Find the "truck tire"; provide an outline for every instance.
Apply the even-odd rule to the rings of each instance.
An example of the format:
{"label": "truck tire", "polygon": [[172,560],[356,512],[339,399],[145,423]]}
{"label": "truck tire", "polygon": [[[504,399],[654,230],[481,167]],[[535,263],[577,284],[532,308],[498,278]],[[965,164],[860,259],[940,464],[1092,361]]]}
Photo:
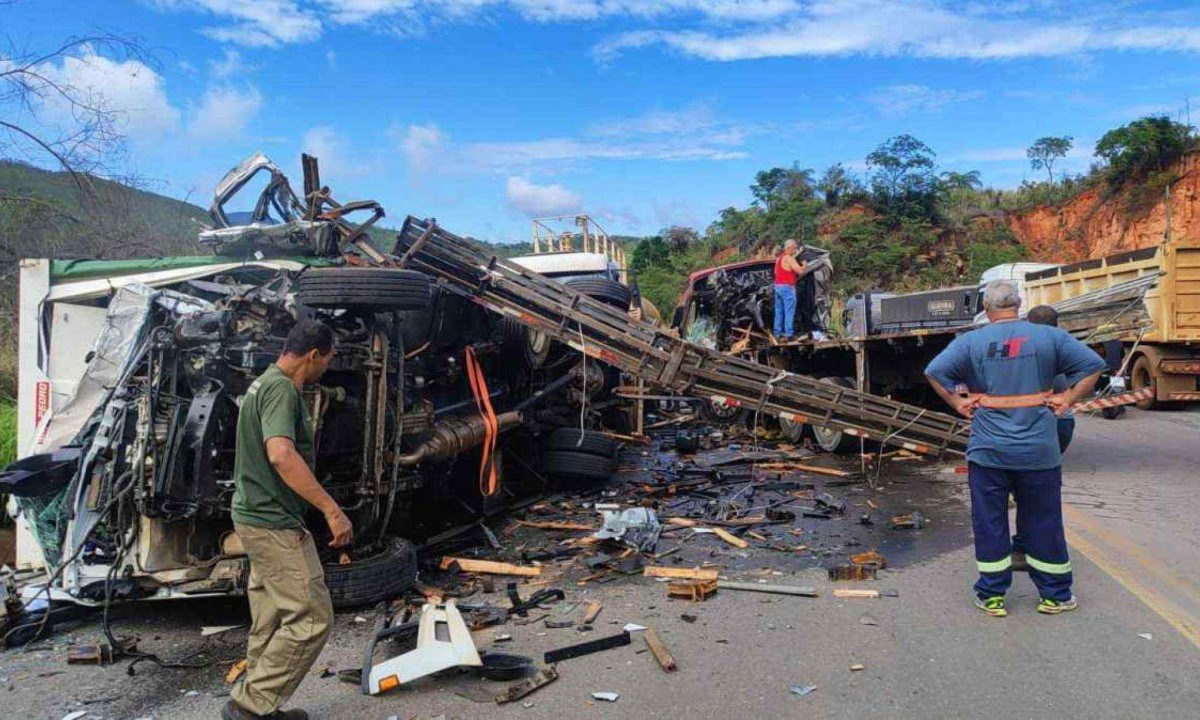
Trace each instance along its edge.
{"label": "truck tire", "polygon": [[577,428],[560,428],[552,431],[545,436],[543,443],[545,449],[550,452],[559,452],[578,453],[611,459],[615,457],[620,445],[617,442],[596,432],[582,432]]}
{"label": "truck tire", "polygon": [[595,484],[608,480],[613,474],[615,467],[615,459],[581,452],[559,450],[542,453],[542,469],[562,487],[581,487]]}
{"label": "truck tire", "polygon": [[362,606],[393,599],[416,583],[417,563],[415,548],[407,539],[393,537],[386,540],[382,549],[374,554],[347,564],[328,563],[324,564],[326,585],[334,608],[338,609]]}
{"label": "truck tire", "polygon": [[501,331],[503,339],[503,352],[506,359],[516,364],[523,369],[532,370],[542,367],[549,355],[552,344],[551,339],[543,333],[529,328],[510,318],[502,318],[501,323]]}
{"label": "truck tire", "polygon": [[[1133,364],[1130,373],[1130,379],[1131,389],[1135,391],[1147,387],[1155,387],[1155,383],[1150,359],[1145,355],[1139,355]],[[1137,402],[1135,406],[1142,410],[1154,410],[1163,406],[1156,398]]]}
{"label": "truck tire", "polygon": [[300,276],[295,286],[299,300],[305,305],[315,308],[365,308],[402,311],[427,309],[431,306],[433,281],[430,277],[417,271],[386,268],[311,268]]}
{"label": "truck tire", "polygon": [[779,418],[779,422],[781,434],[787,441],[794,444],[800,442],[803,438],[805,427],[805,423],[788,420],[783,418]]}
{"label": "truck tire", "polygon": [[628,311],[630,307],[632,298],[630,288],[616,281],[605,278],[587,277],[566,279],[565,284],[573,289],[598,301],[612,306],[623,311]]}
{"label": "truck tire", "polygon": [[745,408],[738,406],[719,405],[710,400],[700,399],[696,405],[698,417],[703,421],[713,425],[724,426],[743,424],[748,414]]}
{"label": "truck tire", "polygon": [[[835,454],[848,454],[856,450],[860,445],[859,439],[840,430],[812,424],[813,433],[819,447],[828,452]],[[846,388],[853,388],[853,381],[848,378],[832,377],[820,378],[820,381]]]}

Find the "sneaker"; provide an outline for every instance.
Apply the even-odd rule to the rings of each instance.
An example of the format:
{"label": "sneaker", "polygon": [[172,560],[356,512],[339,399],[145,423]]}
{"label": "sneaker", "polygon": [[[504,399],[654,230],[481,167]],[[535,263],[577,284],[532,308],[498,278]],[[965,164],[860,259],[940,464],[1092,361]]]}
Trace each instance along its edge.
{"label": "sneaker", "polygon": [[976,606],[988,615],[992,617],[1004,617],[1008,615],[1004,596],[994,596],[985,599],[981,598],[977,598],[975,602]]}
{"label": "sneaker", "polygon": [[1070,599],[1063,601],[1059,601],[1043,598],[1040,602],[1037,609],[1039,613],[1052,615],[1075,610],[1079,606],[1076,599],[1073,595]]}

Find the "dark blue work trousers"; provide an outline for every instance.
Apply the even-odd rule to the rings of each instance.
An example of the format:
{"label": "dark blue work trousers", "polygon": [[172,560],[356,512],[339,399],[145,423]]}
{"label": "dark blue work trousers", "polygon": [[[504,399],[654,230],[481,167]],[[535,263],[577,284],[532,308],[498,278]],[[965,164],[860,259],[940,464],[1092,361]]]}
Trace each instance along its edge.
{"label": "dark blue work trousers", "polygon": [[1042,598],[1063,601],[1071,598],[1072,575],[1062,518],[1061,495],[1061,466],[1044,470],[1009,470],[983,466],[972,462],[968,464],[968,478],[971,496],[975,549],[979,578],[974,588],[980,598],[1005,595],[1012,582],[1012,545],[1008,517],[1008,498],[1011,492],[1017,505],[1017,532],[1023,546],[1030,575]]}

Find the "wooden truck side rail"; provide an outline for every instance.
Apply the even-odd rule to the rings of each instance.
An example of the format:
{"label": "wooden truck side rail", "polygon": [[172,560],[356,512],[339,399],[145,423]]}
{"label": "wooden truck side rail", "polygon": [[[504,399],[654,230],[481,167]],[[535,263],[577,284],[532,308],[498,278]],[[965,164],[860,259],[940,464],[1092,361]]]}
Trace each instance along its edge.
{"label": "wooden truck side rail", "polygon": [[811,422],[861,437],[932,455],[963,455],[970,430],[968,420],[823,382],[694,346],[644,322],[632,321],[625,312],[596,301],[568,287],[496,257],[478,245],[447,232],[433,222],[408,217],[400,233],[393,255],[406,257],[407,265],[439,279],[447,289],[469,298],[492,311],[508,316],[581,352],[648,382],[687,395],[755,410],[796,422]]}

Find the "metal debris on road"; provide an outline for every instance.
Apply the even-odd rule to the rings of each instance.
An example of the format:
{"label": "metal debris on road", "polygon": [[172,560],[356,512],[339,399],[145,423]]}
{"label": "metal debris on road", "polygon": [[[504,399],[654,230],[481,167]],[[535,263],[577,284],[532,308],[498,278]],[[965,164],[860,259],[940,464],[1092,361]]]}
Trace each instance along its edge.
{"label": "metal debris on road", "polygon": [[807,685],[801,686],[798,685],[789,687],[791,693],[801,697],[806,696],[817,690],[817,685]]}
{"label": "metal debris on road", "polygon": [[631,644],[631,638],[629,633],[623,631],[619,634],[571,646],[555,649],[544,653],[543,662],[550,664],[565,660],[579,657],[597,652]]}
{"label": "metal debris on road", "polygon": [[494,700],[498,705],[518,700],[557,680],[559,676],[557,670],[554,666],[541,669],[531,677],[516,685],[511,686],[501,693],[496,695]]}

